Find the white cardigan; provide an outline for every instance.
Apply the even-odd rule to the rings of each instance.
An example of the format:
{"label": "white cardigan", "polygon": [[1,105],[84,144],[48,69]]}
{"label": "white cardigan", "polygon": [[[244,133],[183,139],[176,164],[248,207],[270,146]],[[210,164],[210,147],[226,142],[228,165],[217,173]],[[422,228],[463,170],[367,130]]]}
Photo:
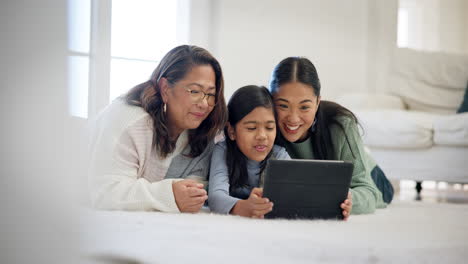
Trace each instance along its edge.
{"label": "white cardigan", "polygon": [[172,159],[180,153],[188,143],[186,130],[180,135],[174,152],[164,159],[160,159],[152,147],[153,125],[151,117],[143,108],[129,105],[122,99],[117,99],[105,109],[99,115],[91,124],[91,131],[89,179],[89,184],[91,195],[91,201],[93,206],[100,209],[127,210],[155,210],[167,212],[179,212],[173,193],[172,184],[175,179],[164,179]]}

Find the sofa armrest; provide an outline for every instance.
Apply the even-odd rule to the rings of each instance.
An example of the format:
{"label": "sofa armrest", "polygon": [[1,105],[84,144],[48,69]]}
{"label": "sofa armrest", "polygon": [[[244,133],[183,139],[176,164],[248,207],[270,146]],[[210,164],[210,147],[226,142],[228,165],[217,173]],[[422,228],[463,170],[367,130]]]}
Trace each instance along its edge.
{"label": "sofa armrest", "polygon": [[382,109],[405,110],[406,106],[401,98],[396,96],[387,94],[357,93],[347,93],[343,94],[337,98],[336,102],[351,110],[371,110]]}

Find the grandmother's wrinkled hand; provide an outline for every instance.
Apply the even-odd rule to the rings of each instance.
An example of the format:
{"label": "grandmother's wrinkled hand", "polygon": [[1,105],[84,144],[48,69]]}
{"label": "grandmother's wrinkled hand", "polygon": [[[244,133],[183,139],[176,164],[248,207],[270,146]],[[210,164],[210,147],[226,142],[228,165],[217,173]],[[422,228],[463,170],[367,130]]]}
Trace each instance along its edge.
{"label": "grandmother's wrinkled hand", "polygon": [[180,212],[184,212],[195,213],[199,211],[205,202],[208,198],[207,192],[204,189],[204,185],[193,180],[187,179],[185,180],[173,182],[172,187],[176,203],[178,207]]}

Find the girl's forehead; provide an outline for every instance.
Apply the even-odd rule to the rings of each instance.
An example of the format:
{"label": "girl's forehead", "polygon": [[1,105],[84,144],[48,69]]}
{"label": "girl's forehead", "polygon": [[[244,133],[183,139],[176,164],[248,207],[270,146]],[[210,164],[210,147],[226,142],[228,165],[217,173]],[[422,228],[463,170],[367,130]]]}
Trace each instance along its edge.
{"label": "girl's forehead", "polygon": [[242,119],[242,121],[253,120],[273,120],[275,119],[274,114],[274,109],[271,107],[267,108],[267,107],[260,106],[255,108]]}

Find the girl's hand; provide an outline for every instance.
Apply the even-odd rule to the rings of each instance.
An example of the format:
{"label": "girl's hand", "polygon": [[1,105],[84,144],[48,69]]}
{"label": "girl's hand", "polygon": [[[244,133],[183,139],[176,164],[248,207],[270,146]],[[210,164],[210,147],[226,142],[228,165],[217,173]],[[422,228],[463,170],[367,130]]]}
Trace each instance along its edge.
{"label": "girl's hand", "polygon": [[349,218],[352,207],[352,195],[350,191],[348,193],[347,199],[342,203],[340,207],[343,209],[342,213],[345,221]]}
{"label": "girl's hand", "polygon": [[263,198],[263,188],[254,188],[251,193],[247,200],[241,200],[236,203],[231,212],[232,214],[249,217],[256,218],[264,218],[264,215],[271,211],[273,207],[273,203],[267,198]]}

